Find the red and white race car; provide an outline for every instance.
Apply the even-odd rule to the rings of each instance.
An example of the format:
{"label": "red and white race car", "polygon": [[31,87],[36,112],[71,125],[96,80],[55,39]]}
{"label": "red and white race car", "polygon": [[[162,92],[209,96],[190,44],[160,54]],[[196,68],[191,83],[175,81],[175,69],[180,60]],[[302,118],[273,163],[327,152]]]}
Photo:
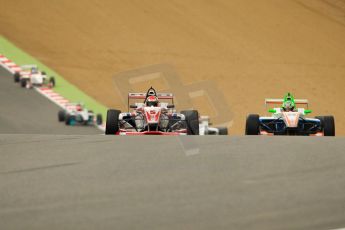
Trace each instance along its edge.
{"label": "red and white race car", "polygon": [[[107,116],[105,134],[108,135],[199,135],[199,115],[197,110],[191,110],[181,111],[181,113],[176,113],[173,101],[173,94],[169,93],[157,93],[152,87],[145,93],[128,93],[128,112],[123,113],[119,110],[112,109],[108,109]],[[132,100],[141,100],[141,102],[137,102],[131,105]]]}

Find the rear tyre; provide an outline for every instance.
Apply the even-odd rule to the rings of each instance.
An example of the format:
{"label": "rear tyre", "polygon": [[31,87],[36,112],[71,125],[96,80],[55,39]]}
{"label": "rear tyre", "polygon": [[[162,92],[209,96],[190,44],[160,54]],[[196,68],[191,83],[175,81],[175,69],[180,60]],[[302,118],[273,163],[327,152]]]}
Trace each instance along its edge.
{"label": "rear tyre", "polygon": [[65,121],[65,120],[66,116],[65,118],[66,114],[64,110],[60,110],[58,113],[58,118],[59,122],[61,122]]}
{"label": "rear tyre", "polygon": [[96,119],[96,124],[98,125],[102,125],[103,121],[102,115],[101,114],[97,114]]}
{"label": "rear tyre", "polygon": [[219,132],[219,135],[228,135],[228,128],[226,127],[220,127],[218,128]]}
{"label": "rear tyre", "polygon": [[27,85],[27,79],[22,78],[20,81],[20,83],[21,87],[25,88]]}
{"label": "rear tyre", "polygon": [[107,112],[106,127],[105,131],[105,135],[115,135],[119,130],[119,116],[121,112],[120,110],[109,109]]}
{"label": "rear tyre", "polygon": [[181,111],[181,115],[182,113],[185,117],[187,129],[187,135],[199,135],[199,115],[197,110],[188,110],[184,111]]}
{"label": "rear tyre", "polygon": [[246,135],[259,135],[260,131],[260,124],[259,115],[257,114],[249,114],[246,121],[245,134]]}
{"label": "rear tyre", "polygon": [[20,81],[20,73],[19,72],[15,72],[14,75],[14,82],[17,83]]}
{"label": "rear tyre", "polygon": [[319,119],[321,121],[321,125],[323,132],[324,136],[335,136],[335,126],[334,117],[332,116],[320,116],[315,118]]}

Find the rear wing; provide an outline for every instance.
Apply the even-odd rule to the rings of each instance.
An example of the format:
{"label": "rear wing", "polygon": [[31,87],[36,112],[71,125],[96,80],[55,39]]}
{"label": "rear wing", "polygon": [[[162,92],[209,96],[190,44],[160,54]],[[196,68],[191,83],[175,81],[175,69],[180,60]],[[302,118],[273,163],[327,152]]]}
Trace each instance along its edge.
{"label": "rear wing", "polygon": [[[267,105],[274,104],[278,104],[283,105],[281,104],[285,101],[282,99],[265,99],[265,105],[267,108]],[[294,101],[296,105],[306,105],[308,109],[309,106],[309,103],[307,99],[295,99]]]}
{"label": "rear wing", "polygon": [[66,103],[64,107],[65,107],[66,110],[70,110],[71,111],[77,108],[77,105],[82,105],[80,106],[84,107],[84,104],[83,103],[69,102],[70,103]]}
{"label": "rear wing", "polygon": [[[128,110],[130,106],[130,99],[140,99],[145,100],[147,98],[147,94],[145,93],[129,93],[128,96]],[[156,97],[157,96],[159,100],[165,99],[168,100],[172,100],[172,104],[174,104],[174,95],[171,93],[156,93]]]}
{"label": "rear wing", "polygon": [[[146,99],[146,93],[129,93],[128,95],[128,99]],[[173,94],[171,93],[157,93],[158,100],[159,99],[173,99]]]}
{"label": "rear wing", "polygon": [[21,68],[24,69],[38,68],[37,65],[31,64],[27,65],[22,65]]}

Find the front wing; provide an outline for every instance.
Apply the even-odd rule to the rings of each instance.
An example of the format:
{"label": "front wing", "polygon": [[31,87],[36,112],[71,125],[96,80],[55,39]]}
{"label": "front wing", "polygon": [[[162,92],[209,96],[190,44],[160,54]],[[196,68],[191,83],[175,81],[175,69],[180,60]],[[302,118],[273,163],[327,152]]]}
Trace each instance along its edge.
{"label": "front wing", "polygon": [[144,135],[159,135],[172,136],[187,135],[187,131],[185,130],[183,130],[175,132],[171,132],[153,131],[144,131],[142,132],[130,131],[122,129],[115,135],[127,135],[131,136]]}
{"label": "front wing", "polygon": [[264,117],[260,117],[260,134],[263,135],[287,135],[291,134],[295,135],[316,136],[323,136],[323,131],[321,125],[321,123],[319,119],[304,118],[300,118],[299,123],[297,128],[287,128],[282,118]]}

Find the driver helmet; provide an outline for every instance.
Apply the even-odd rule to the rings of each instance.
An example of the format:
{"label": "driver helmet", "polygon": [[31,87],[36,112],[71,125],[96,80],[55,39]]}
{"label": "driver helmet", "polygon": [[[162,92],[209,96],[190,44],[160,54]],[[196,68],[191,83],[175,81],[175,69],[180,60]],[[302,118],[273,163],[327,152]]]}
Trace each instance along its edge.
{"label": "driver helmet", "polygon": [[78,111],[82,111],[82,105],[81,104],[77,104],[76,107],[77,112]]}
{"label": "driver helmet", "polygon": [[291,101],[286,101],[285,103],[284,101],[283,107],[284,111],[293,111],[294,109],[294,103]]}
{"label": "driver helmet", "polygon": [[32,67],[31,69],[31,73],[34,74],[38,73],[38,69],[36,67]]}
{"label": "driver helmet", "polygon": [[148,98],[147,96],[146,102],[146,106],[151,107],[151,106],[156,107],[158,106],[159,101],[157,97],[158,96],[149,96]]}

